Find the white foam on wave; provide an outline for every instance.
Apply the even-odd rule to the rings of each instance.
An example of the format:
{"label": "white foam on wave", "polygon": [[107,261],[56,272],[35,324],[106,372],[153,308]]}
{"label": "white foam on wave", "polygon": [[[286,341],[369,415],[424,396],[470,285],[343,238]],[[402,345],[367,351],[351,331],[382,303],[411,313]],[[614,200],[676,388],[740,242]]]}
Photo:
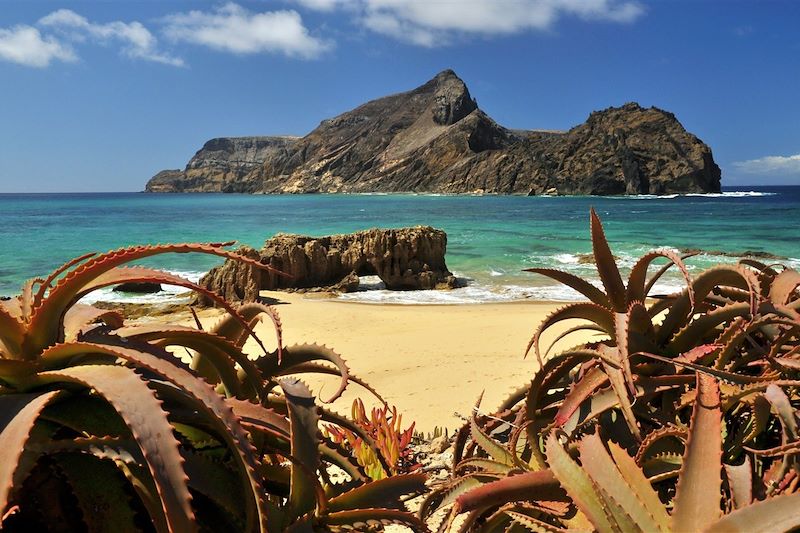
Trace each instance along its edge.
{"label": "white foam on wave", "polygon": [[[106,287],[92,292],[81,299],[81,303],[90,304],[96,302],[129,303],[140,304],[163,304],[184,303],[190,300],[188,295],[189,289],[183,287],[170,285],[162,285],[162,291],[150,294],[140,294],[120,292],[113,291],[113,287]],[[193,271],[165,271],[171,274],[179,276],[194,283],[198,282],[205,272]]]}
{"label": "white foam on wave", "polygon": [[[585,300],[584,296],[566,285],[544,285],[536,286],[507,284],[494,286],[472,283],[465,287],[449,290],[391,291],[384,288],[365,288],[363,282],[358,291],[339,295],[334,301],[341,301],[374,304],[417,305],[479,304],[537,300],[542,301],[573,302]],[[671,294],[682,290],[685,286],[678,280],[667,280],[654,285],[650,294]],[[600,280],[588,280],[594,285],[602,289]]]}
{"label": "white foam on wave", "polygon": [[776,196],[778,192],[748,191],[727,191],[719,193],[690,193],[678,194],[656,195],[649,194],[633,195],[607,196],[608,199],[637,200],[658,200],[673,199],[687,197],[716,198],[733,198],[756,197],[761,197]]}

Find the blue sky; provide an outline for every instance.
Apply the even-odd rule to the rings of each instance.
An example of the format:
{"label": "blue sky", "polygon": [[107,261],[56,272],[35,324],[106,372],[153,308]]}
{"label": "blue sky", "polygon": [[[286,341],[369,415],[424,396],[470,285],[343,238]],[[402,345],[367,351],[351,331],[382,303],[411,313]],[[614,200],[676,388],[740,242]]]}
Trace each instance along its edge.
{"label": "blue sky", "polygon": [[140,191],[149,177],[163,168],[180,168],[210,137],[264,134],[306,134],[321,121],[378,96],[417,87],[445,68],[453,68],[466,82],[481,107],[498,122],[512,128],[566,129],[583,121],[591,111],[631,101],[672,110],[687,129],[709,144],[723,171],[723,184],[800,184],[800,1],[492,0],[277,0],[235,3],[182,1],[94,2],[4,1],[0,10],[0,192]]}

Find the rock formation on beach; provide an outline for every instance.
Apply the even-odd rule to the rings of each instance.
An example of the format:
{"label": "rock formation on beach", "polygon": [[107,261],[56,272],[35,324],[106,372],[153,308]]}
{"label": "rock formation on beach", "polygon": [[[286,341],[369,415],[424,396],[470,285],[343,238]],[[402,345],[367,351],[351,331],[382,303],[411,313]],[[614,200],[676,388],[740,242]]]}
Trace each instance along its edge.
{"label": "rock formation on beach", "polygon": [[[448,271],[445,260],[447,238],[444,231],[424,226],[396,229],[373,229],[350,234],[326,236],[318,238],[298,235],[279,234],[267,240],[260,251],[243,246],[238,251],[286,274],[282,276],[231,260],[213,269],[201,279],[201,285],[217,292],[232,301],[255,301],[260,290],[324,287],[341,292],[349,292],[358,289],[358,275],[378,275],[389,290],[412,290],[456,287],[457,279]],[[200,302],[207,305],[211,302],[201,297]]]}
{"label": "rock formation on beach", "polygon": [[500,194],[656,194],[720,192],[720,172],[707,145],[683,128],[673,114],[654,107],[644,108],[634,103],[591,113],[587,121],[566,132],[535,130],[510,130],[496,123],[478,107],[463,81],[452,70],[445,70],[423,85],[411,91],[379,98],[324,122],[303,138],[275,137],[249,137],[211,140],[190,161],[185,170],[162,171],[147,182],[147,192],[235,192],[258,193],[376,192],[495,193]]}

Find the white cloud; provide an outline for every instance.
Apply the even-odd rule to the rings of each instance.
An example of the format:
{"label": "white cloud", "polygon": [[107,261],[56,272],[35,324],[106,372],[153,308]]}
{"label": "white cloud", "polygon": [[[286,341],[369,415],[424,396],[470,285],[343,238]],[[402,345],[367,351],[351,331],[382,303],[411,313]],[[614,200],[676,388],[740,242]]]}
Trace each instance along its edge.
{"label": "white cloud", "polygon": [[792,175],[796,175],[800,176],[800,154],[787,156],[767,156],[760,158],[733,163],[734,167],[747,174],[758,174],[783,175],[787,176]]}
{"label": "white cloud", "polygon": [[117,21],[100,24],[91,22],[84,17],[68,9],[60,9],[46,16],[39,20],[39,25],[59,31],[70,39],[81,42],[88,38],[105,43],[112,41],[118,41],[123,43],[123,53],[129,57],[175,66],[184,66],[184,60],[159,51],[156,37],[145,27],[140,23],[136,21],[128,23]]}
{"label": "white cloud", "polygon": [[8,29],[0,28],[0,59],[20,64],[26,66],[42,68],[46,67],[54,60],[70,62],[77,59],[72,49],[67,45],[51,37],[43,37],[39,30],[33,27],[25,25],[19,25]]}
{"label": "white cloud", "polygon": [[305,7],[321,11],[329,11],[337,7],[342,7],[354,13],[362,25],[373,31],[415,44],[430,47],[450,43],[455,37],[475,35],[484,36],[507,35],[531,30],[540,31],[551,29],[562,16],[573,16],[588,21],[603,21],[617,23],[630,23],[645,13],[643,7],[635,0],[388,0],[293,0]]}
{"label": "white cloud", "polygon": [[253,13],[234,3],[228,3],[211,12],[195,11],[170,15],[165,18],[166,25],[163,32],[172,40],[207,46],[213,49],[241,54],[269,53],[282,53],[291,57],[316,58],[330,47],[329,43],[311,36],[304,25],[300,15],[294,10],[285,10],[257,13]]}

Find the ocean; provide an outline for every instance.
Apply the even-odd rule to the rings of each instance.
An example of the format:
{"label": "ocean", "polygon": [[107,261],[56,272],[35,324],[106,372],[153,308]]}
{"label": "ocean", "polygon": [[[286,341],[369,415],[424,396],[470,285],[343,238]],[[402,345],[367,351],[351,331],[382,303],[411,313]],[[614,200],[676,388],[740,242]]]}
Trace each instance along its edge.
{"label": "ocean", "polygon": [[[590,206],[602,217],[610,244],[623,269],[629,268],[640,255],[653,248],[700,249],[707,252],[688,260],[691,273],[717,263],[736,261],[728,255],[747,251],[768,252],[790,266],[800,267],[800,243],[796,224],[800,217],[800,187],[726,188],[722,194],[607,197],[545,197],[388,194],[358,195],[284,195],[99,193],[95,194],[0,194],[0,295],[15,295],[26,278],[45,275],[69,259],[89,251],[101,252],[124,246],[145,243],[235,241],[257,247],[277,232],[319,235],[357,231],[370,228],[432,225],[448,233],[447,263],[450,270],[468,281],[467,287],[450,291],[389,292],[382,289],[376,279],[364,279],[364,290],[340,298],[377,303],[478,303],[528,299],[575,300],[577,293],[521,269],[537,266],[559,268],[597,281],[594,266],[583,259],[591,250],[588,221]],[[221,261],[202,255],[170,254],[146,262],[195,280]],[[94,299],[137,302],[170,301],[180,297],[178,289],[141,297],[103,290]],[[681,287],[679,277],[674,273],[656,287],[657,292],[671,292]]]}

